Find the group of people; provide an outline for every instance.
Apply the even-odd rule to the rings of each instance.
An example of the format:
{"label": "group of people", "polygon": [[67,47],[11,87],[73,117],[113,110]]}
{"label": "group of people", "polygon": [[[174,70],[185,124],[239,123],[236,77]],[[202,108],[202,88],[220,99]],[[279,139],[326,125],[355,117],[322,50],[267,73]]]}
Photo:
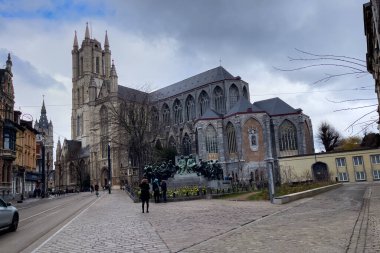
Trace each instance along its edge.
{"label": "group of people", "polygon": [[[159,203],[160,201],[160,195],[162,194],[163,201],[166,202],[167,200],[166,194],[167,192],[167,184],[165,180],[162,180],[161,183],[157,180],[159,179],[154,179],[152,184],[153,192],[155,203]],[[150,191],[150,187],[148,179],[144,178],[139,186],[140,186],[141,193],[140,194],[140,198],[142,202],[142,213],[144,213],[144,208],[146,203],[146,212],[149,213],[149,207]],[[161,187],[161,192],[160,190]]]}

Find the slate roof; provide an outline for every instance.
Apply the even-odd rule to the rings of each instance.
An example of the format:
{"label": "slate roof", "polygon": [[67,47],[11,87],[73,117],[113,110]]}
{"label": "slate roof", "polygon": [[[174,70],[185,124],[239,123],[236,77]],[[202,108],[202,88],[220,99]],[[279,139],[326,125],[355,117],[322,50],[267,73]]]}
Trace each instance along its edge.
{"label": "slate roof", "polygon": [[264,110],[260,108],[256,105],[252,104],[244,97],[240,97],[238,101],[226,114],[227,116],[232,115],[236,113],[247,112],[255,112],[253,113],[261,112],[265,112]]}
{"label": "slate roof", "polygon": [[218,113],[210,108],[208,108],[204,114],[199,118],[199,120],[206,119],[213,119],[222,118],[223,116],[223,115]]}
{"label": "slate roof", "polygon": [[127,87],[119,85],[118,86],[118,93],[119,97],[128,101],[143,101],[147,99],[148,93],[134,89]]}
{"label": "slate roof", "polygon": [[302,111],[301,109],[295,109],[289,105],[279,98],[275,97],[270,99],[254,102],[253,105],[259,108],[260,108],[266,112],[271,116],[281,115],[288,114],[293,114],[298,113]]}
{"label": "slate roof", "polygon": [[165,87],[151,93],[150,95],[152,100],[154,101],[167,98],[199,87],[207,84],[219,81],[225,80],[236,79],[236,78],[221,66],[214,68],[196,75],[181,81]]}

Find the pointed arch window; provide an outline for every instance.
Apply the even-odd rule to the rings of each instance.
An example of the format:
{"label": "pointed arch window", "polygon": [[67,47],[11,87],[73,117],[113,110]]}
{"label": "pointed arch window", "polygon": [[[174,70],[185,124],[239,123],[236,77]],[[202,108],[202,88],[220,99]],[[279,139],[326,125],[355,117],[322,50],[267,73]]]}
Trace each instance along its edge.
{"label": "pointed arch window", "polygon": [[100,111],[100,126],[101,144],[102,158],[106,158],[108,153],[108,112],[106,107],[104,106],[103,105]]}
{"label": "pointed arch window", "polygon": [[239,98],[239,92],[237,86],[234,84],[232,84],[229,89],[229,95],[230,109],[236,104]]}
{"label": "pointed arch window", "polygon": [[77,172],[75,167],[73,163],[70,163],[69,167],[70,173],[70,183],[76,183],[77,181]]}
{"label": "pointed arch window", "polygon": [[151,124],[153,128],[154,129],[158,127],[159,125],[159,113],[156,107],[152,107],[151,112]]}
{"label": "pointed arch window", "polygon": [[286,120],[280,125],[279,130],[279,142],[280,150],[282,151],[293,150],[297,150],[297,133],[296,128],[293,123],[292,123],[288,120]]}
{"label": "pointed arch window", "polygon": [[181,104],[180,100],[176,99],[174,102],[173,107],[174,120],[174,124],[179,124],[183,122],[183,118],[182,102]]}
{"label": "pointed arch window", "polygon": [[96,57],[96,73],[99,74],[100,72],[100,62],[99,57]]}
{"label": "pointed arch window", "polygon": [[249,100],[248,96],[248,92],[246,86],[244,86],[243,89],[243,97],[247,99],[248,100]]}
{"label": "pointed arch window", "polygon": [[204,91],[202,91],[199,97],[199,106],[200,111],[199,113],[201,117],[206,111],[209,107],[209,98],[208,94]]}
{"label": "pointed arch window", "polygon": [[187,133],[186,133],[183,138],[182,141],[182,154],[185,155],[189,155],[193,152],[192,151],[191,139]]}
{"label": "pointed arch window", "polygon": [[164,126],[170,126],[170,109],[169,107],[165,102],[162,107],[162,114],[163,122]]}
{"label": "pointed arch window", "polygon": [[217,134],[215,128],[211,125],[209,125],[206,129],[206,151],[209,153],[217,153],[218,151],[217,138]]}
{"label": "pointed arch window", "polygon": [[227,135],[228,150],[230,154],[235,153],[237,152],[236,143],[236,136],[235,129],[232,123],[230,121],[227,125],[226,129]]}
{"label": "pointed arch window", "polygon": [[195,102],[193,96],[189,95],[188,96],[185,103],[186,103],[186,121],[189,121],[195,119]]}
{"label": "pointed arch window", "polygon": [[226,112],[225,102],[225,98],[223,90],[218,85],[216,88],[215,86],[213,97],[214,95],[214,100],[215,110],[220,113],[223,114]]}
{"label": "pointed arch window", "polygon": [[175,138],[172,136],[170,136],[168,143],[168,147],[171,148],[176,149],[177,144],[176,143]]}

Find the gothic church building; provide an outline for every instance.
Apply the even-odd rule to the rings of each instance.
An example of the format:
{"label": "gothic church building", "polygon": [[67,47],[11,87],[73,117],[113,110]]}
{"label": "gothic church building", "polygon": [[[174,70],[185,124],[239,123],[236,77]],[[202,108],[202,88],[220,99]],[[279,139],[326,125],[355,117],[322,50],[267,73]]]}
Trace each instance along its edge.
{"label": "gothic church building", "polygon": [[[56,187],[65,188],[75,188],[79,178],[89,184],[107,185],[111,181],[113,187],[138,183],[138,172],[127,152],[118,144],[110,141],[110,135],[119,133],[118,126],[110,120],[110,105],[117,107],[120,105],[118,98],[128,98],[132,100],[143,95],[148,95],[151,102],[151,114],[161,127],[159,136],[155,139],[155,144],[174,147],[179,155],[187,156],[191,154],[198,160],[217,160],[222,166],[225,175],[233,175],[245,181],[259,170],[265,170],[269,161],[276,169],[279,157],[314,153],[313,135],[311,119],[299,109],[295,109],[277,97],[261,101],[250,102],[249,85],[238,76],[234,76],[221,66],[209,70],[150,93],[145,92],[119,85],[115,66],[111,58],[110,44],[106,32],[103,49],[100,42],[91,37],[87,25],[84,39],[80,47],[75,33],[72,55],[72,95],[71,140],[65,140],[62,144],[58,141],[56,155]],[[111,171],[108,170],[108,148],[110,148]]]}

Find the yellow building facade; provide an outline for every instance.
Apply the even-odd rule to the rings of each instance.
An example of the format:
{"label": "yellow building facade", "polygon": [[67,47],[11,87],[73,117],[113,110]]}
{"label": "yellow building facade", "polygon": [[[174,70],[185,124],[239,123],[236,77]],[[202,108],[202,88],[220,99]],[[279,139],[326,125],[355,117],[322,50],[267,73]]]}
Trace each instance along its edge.
{"label": "yellow building facade", "polygon": [[32,126],[32,122],[21,120],[18,129],[16,139],[16,159],[13,164],[13,170],[14,174],[13,181],[13,190],[12,188],[14,194],[19,194],[23,193],[24,196],[28,196],[34,189],[39,177],[37,176],[36,169],[36,134],[38,133]]}
{"label": "yellow building facade", "polygon": [[281,175],[281,179],[283,183],[293,182],[308,181],[312,180],[316,181],[328,179],[334,181],[343,182],[380,181],[380,149],[376,148],[377,149],[364,149],[348,151],[344,151],[324,153],[319,153],[308,155],[295,156],[279,158],[279,162]]}

